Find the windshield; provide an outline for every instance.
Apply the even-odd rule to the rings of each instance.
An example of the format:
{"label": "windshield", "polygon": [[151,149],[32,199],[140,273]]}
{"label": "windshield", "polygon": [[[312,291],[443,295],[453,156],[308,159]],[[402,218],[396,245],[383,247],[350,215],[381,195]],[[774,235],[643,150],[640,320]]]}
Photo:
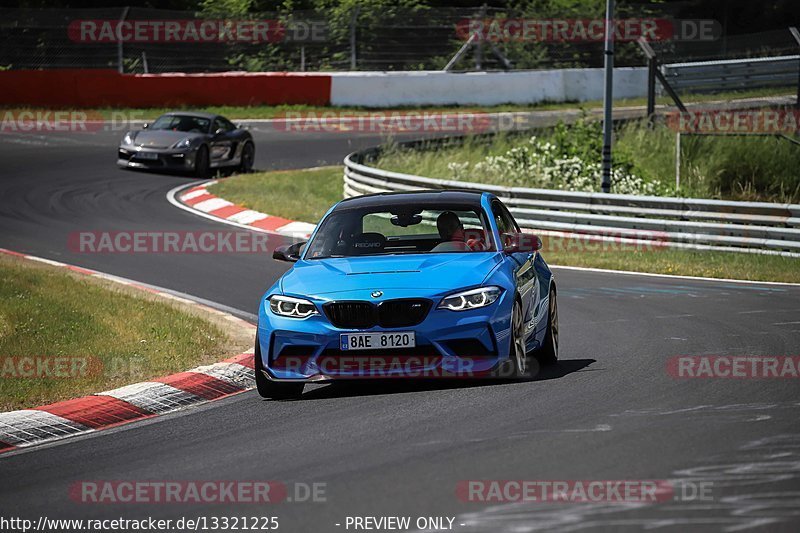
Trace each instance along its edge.
{"label": "windshield", "polygon": [[445,206],[438,205],[430,208],[418,207],[389,208],[375,207],[360,209],[340,209],[328,216],[323,222],[313,240],[309,244],[305,259],[321,259],[331,257],[343,257],[404,254],[478,252],[495,251],[483,211],[461,205]]}
{"label": "windshield", "polygon": [[209,132],[210,119],[200,117],[181,115],[163,115],[156,120],[150,127],[151,130],[167,130],[184,132],[205,133]]}

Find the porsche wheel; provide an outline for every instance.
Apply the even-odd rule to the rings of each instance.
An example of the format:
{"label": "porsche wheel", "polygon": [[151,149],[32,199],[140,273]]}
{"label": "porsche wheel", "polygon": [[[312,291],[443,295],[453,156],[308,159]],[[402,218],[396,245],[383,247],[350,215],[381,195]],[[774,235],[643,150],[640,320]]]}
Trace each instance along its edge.
{"label": "porsche wheel", "polygon": [[194,172],[196,177],[201,178],[208,178],[210,173],[210,167],[209,152],[207,146],[201,146],[198,151],[195,157],[195,165]]}
{"label": "porsche wheel", "polygon": [[255,154],[255,148],[252,142],[247,141],[242,149],[241,162],[239,168],[239,172],[243,173],[247,173],[251,171],[253,167],[254,160]]}

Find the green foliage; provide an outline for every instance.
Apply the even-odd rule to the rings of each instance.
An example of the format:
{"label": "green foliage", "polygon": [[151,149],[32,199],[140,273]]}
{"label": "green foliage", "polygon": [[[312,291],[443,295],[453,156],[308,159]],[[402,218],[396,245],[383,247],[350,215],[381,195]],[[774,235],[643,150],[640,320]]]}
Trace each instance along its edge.
{"label": "green foliage", "polygon": [[[675,132],[661,124],[652,128],[642,121],[634,121],[621,126],[616,133],[613,156],[614,160],[613,192],[627,194],[646,194],[761,201],[800,202],[800,146],[779,138],[767,137],[684,137],[682,141],[681,187],[675,187]],[[580,120],[573,125],[560,124],[533,138],[500,136],[488,145],[469,141],[461,147],[418,151],[388,148],[378,163],[381,168],[438,178],[473,181],[500,185],[536,187],[583,191],[599,191],[602,151],[602,125],[599,121]]]}

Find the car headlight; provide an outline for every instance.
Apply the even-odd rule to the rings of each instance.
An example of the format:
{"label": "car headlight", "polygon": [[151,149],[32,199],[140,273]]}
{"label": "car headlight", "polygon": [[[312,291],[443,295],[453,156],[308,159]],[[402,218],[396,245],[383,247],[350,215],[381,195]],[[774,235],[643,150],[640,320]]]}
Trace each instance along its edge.
{"label": "car headlight", "polygon": [[269,308],[274,314],[285,317],[298,318],[304,318],[318,313],[315,305],[310,301],[303,299],[286,296],[273,295],[269,299]]}
{"label": "car headlight", "polygon": [[173,148],[180,149],[189,148],[191,144],[192,140],[191,138],[184,138],[177,142],[173,147]]}
{"label": "car headlight", "polygon": [[502,289],[494,286],[490,286],[459,292],[444,297],[437,308],[459,311],[474,309],[484,307],[489,305],[496,301],[502,293]]}
{"label": "car headlight", "polygon": [[127,132],[124,137],[122,141],[123,146],[124,145],[131,145],[134,143],[134,139],[135,135],[134,136],[131,132]]}

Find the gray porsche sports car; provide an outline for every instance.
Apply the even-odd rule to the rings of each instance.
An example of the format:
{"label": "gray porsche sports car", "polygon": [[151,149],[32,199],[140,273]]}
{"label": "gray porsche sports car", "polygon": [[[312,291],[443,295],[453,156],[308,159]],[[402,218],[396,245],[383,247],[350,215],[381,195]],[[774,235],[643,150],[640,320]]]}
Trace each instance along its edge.
{"label": "gray porsche sports car", "polygon": [[170,112],[159,117],[151,124],[144,124],[142,129],[127,132],[121,141],[118,151],[118,167],[125,168],[181,171],[192,173],[199,177],[208,177],[214,168],[235,167],[244,172],[251,170],[255,155],[255,147],[252,136],[248,131],[235,125],[227,119],[219,115],[199,112]]}

